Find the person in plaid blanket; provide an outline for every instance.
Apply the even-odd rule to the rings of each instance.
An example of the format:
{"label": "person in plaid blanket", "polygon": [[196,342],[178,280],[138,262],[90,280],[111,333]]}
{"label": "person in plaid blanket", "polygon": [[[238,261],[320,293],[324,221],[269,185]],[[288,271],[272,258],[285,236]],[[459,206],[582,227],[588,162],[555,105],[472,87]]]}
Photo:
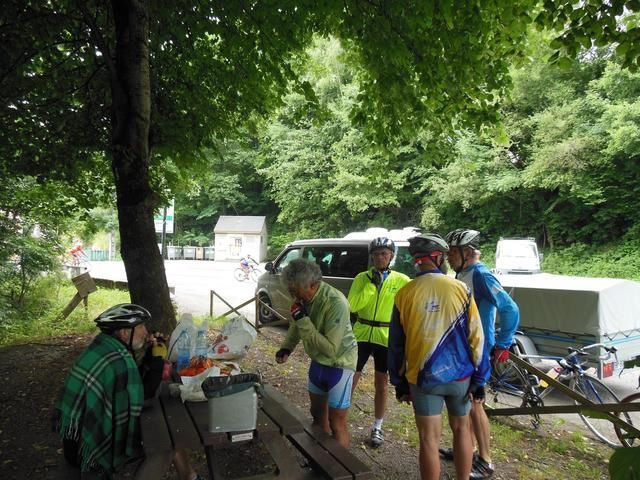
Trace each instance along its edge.
{"label": "person in plaid blanket", "polygon": [[[54,413],[54,428],[62,438],[64,455],[67,462],[75,467],[79,467],[83,479],[110,479],[117,470],[127,462],[142,455],[139,420],[145,397],[154,394],[159,384],[160,377],[153,374],[155,386],[144,385],[134,354],[147,348],[149,337],[145,324],[151,317],[146,308],[133,304],[119,304],[108,309],[97,317],[95,321],[101,332],[77,359],[66,380]],[[183,480],[195,480],[199,479],[187,461],[186,452],[176,452],[175,462],[179,477]]]}

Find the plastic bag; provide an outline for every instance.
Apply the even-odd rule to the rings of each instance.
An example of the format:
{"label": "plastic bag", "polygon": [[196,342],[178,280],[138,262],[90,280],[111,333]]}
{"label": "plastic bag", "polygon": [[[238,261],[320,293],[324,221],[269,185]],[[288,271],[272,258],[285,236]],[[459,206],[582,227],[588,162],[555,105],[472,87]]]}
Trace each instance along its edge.
{"label": "plastic bag", "polygon": [[[197,375],[188,377],[181,377],[182,385],[179,386],[180,390],[180,395],[183,402],[188,401],[205,401],[206,398],[202,388],[202,385],[205,379],[209,377],[217,377],[221,375],[221,370],[219,366],[214,366]],[[232,369],[230,375],[235,375],[240,374],[241,371],[238,365],[231,362],[226,362],[226,365]]]}
{"label": "plastic bag", "polygon": [[238,359],[244,357],[256,338],[257,334],[256,330],[248,321],[244,316],[236,316],[227,321],[223,326],[222,331],[215,340],[210,350],[209,357],[216,359]]}

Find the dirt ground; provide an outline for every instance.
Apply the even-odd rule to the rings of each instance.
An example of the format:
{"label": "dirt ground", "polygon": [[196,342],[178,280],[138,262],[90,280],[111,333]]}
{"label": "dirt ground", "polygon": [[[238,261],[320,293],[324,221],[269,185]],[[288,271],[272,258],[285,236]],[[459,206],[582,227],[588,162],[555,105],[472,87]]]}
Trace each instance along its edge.
{"label": "dirt ground", "polygon": [[[0,479],[9,480],[64,478],[59,467],[62,459],[59,438],[51,430],[52,409],[58,392],[73,361],[90,341],[91,336],[53,338],[44,342],[0,348],[0,378],[3,384],[0,394]],[[350,413],[351,451],[371,467],[378,479],[418,479],[417,449],[409,444],[408,437],[414,432],[398,427],[413,415],[409,407],[396,402],[390,389],[388,411],[385,422],[385,443],[378,449],[369,448],[367,441],[373,418],[372,373],[366,370]],[[304,412],[308,412],[308,398],[306,384],[307,358],[300,346],[285,365],[277,365],[273,358],[282,337],[282,331],[264,328],[242,364],[244,371],[261,372],[265,382],[272,385],[285,395],[290,401]],[[521,478],[516,469],[517,463],[501,463],[493,478],[503,480]],[[193,454],[193,463],[198,472],[205,475],[206,469],[203,454]],[[451,462],[442,462],[443,468],[442,479],[454,478]],[[175,480],[175,472],[168,471],[164,479]],[[238,451],[238,463],[244,463],[248,460]],[[125,472],[118,478],[131,478],[131,472]]]}

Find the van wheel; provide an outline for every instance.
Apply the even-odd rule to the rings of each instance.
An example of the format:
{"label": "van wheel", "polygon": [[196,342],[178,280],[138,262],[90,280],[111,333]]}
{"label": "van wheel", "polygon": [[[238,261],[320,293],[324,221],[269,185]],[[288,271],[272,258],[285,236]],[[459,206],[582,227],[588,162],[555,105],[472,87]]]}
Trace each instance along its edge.
{"label": "van wheel", "polygon": [[[259,323],[264,324],[272,323],[275,319],[275,315],[268,309],[264,305],[260,304],[259,307]],[[271,307],[272,304],[269,298],[266,294],[260,294],[258,299]]]}

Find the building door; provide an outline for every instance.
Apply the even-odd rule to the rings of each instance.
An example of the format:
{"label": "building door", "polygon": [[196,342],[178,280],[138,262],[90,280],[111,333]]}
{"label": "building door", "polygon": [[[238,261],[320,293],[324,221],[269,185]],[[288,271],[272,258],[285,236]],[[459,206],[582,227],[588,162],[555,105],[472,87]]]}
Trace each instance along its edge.
{"label": "building door", "polygon": [[241,259],[242,243],[242,237],[230,237],[229,252],[229,257],[235,259]]}

